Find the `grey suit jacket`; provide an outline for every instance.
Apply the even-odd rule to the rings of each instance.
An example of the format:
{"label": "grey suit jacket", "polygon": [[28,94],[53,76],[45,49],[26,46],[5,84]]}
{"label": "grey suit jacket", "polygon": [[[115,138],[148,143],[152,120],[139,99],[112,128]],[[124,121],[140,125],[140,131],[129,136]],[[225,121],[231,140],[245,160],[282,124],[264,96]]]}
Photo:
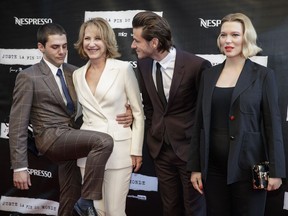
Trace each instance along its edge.
{"label": "grey suit jacket", "polygon": [[[63,132],[73,127],[75,114],[69,114],[54,77],[50,69],[42,58],[41,62],[34,65],[20,72],[16,79],[13,96],[13,101],[10,113],[9,130],[9,136],[10,150],[12,169],[15,169],[23,167],[28,167],[27,152],[27,128],[30,120],[33,126],[36,145],[38,150],[43,154]],[[72,80],[72,73],[77,67],[67,64],[63,64],[63,69],[65,77],[70,94],[76,108],[76,95]]]}
{"label": "grey suit jacket", "polygon": [[152,76],[153,59],[143,59],[138,61],[139,79],[140,87],[142,92],[144,108],[144,112],[146,117],[147,143],[150,153],[153,158],[157,157],[163,144],[164,139],[164,130],[166,129],[170,142],[177,156],[184,161],[188,161],[188,155],[189,145],[191,137],[192,127],[194,123],[194,116],[196,108],[196,100],[202,71],[211,66],[210,62],[192,54],[178,49],[176,49],[176,55],[174,71],[170,90],[168,103],[165,110],[158,95]]}
{"label": "grey suit jacket", "polygon": [[[285,162],[283,142],[282,138],[281,119],[278,104],[277,88],[274,74],[272,70],[255,63],[248,59],[245,63],[232,95],[229,116],[227,116],[229,123],[230,146],[228,159],[227,182],[229,184],[238,181],[251,179],[251,169],[254,164],[268,160],[270,163],[270,177],[285,177]],[[211,106],[213,91],[225,63],[222,63],[203,72],[197,105],[195,126],[192,135],[190,157],[188,164],[188,170],[202,172],[202,176],[205,180],[207,174],[209,157]]]}

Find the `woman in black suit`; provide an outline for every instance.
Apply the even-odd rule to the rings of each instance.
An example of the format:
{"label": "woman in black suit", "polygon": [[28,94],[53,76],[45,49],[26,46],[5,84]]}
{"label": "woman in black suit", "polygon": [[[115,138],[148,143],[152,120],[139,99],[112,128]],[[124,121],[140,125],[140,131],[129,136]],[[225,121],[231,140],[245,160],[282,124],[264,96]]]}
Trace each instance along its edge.
{"label": "woman in black suit", "polygon": [[[281,178],[285,177],[285,164],[281,125],[276,84],[273,71],[248,59],[262,50],[256,44],[257,34],[249,18],[242,13],[228,14],[222,19],[221,30],[217,40],[218,48],[227,57],[224,62],[203,72],[197,105],[196,121],[192,136],[190,158],[187,169],[192,172],[191,181],[194,187],[200,194],[204,193],[207,201],[207,209],[208,215],[223,216],[241,215],[256,216],[264,215],[266,196],[267,191],[276,190],[281,186],[282,182]],[[252,166],[267,159],[270,164],[270,175],[267,190],[256,190],[252,186]]]}

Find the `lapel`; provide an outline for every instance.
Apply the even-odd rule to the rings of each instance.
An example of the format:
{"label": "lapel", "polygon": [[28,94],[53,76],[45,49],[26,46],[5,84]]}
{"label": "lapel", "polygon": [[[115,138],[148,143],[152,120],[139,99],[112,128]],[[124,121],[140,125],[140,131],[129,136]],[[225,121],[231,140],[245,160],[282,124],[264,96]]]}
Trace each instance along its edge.
{"label": "lapel", "polygon": [[169,93],[169,99],[167,105],[168,108],[170,104],[172,104],[178,88],[183,78],[183,76],[185,73],[185,64],[183,60],[183,54],[180,50],[176,49],[176,56],[174,70],[171,85]]}
{"label": "lapel", "polygon": [[237,82],[234,90],[232,96],[231,102],[231,106],[233,105],[235,101],[243,91],[249,87],[257,78],[257,74],[253,72],[254,68],[253,70],[254,63],[249,59],[247,59],[242,70]]}
{"label": "lapel", "polygon": [[55,98],[63,109],[68,113],[68,111],[65,104],[60,92],[59,88],[55,80],[54,76],[49,67],[45,62],[43,59],[42,59],[39,65],[39,68],[42,74],[44,75],[43,78],[44,84],[45,82],[47,86],[51,91],[54,97],[52,98]]}
{"label": "lapel", "polygon": [[114,59],[107,59],[106,62],[106,64],[101,76],[98,84],[96,90],[96,99],[100,104],[104,97],[112,86],[115,81],[117,77],[119,72],[119,68],[117,68],[117,61]]}
{"label": "lapel", "polygon": [[79,79],[79,91],[78,93],[84,98],[86,105],[90,107],[95,112],[99,113],[99,115],[105,116],[105,114],[101,107],[101,102],[104,98],[104,97],[111,88],[111,87],[115,81],[118,75],[119,71],[116,66],[118,64],[112,59],[108,59],[107,58],[105,67],[100,79],[96,88],[96,95],[94,96],[91,91],[87,83],[85,76],[88,69],[90,65],[90,61],[87,62],[80,74]]}
{"label": "lapel", "polygon": [[[169,92],[169,97],[166,108],[165,107],[165,111],[166,113],[169,107],[171,103],[172,104],[178,88],[183,78],[185,71],[184,63],[183,58],[183,53],[179,50],[176,49],[176,54],[175,65],[172,79],[171,86]],[[142,73],[146,86],[150,86],[150,88],[146,88],[149,94],[151,99],[157,103],[158,103],[158,106],[163,107],[163,106],[160,99],[152,76],[153,60],[154,59],[145,59],[146,63],[144,63],[141,70],[143,71]]]}
{"label": "lapel", "polygon": [[72,75],[73,73],[68,69],[66,64],[64,62],[63,67],[63,69],[66,82],[67,88],[68,86],[69,93],[71,97],[74,104],[75,109],[77,106],[77,97],[74,86],[73,81]]}
{"label": "lapel", "polygon": [[224,66],[224,63],[221,63],[209,69],[207,70],[209,71],[204,71],[203,93],[202,100],[202,105],[204,121],[206,121],[207,122],[203,125],[210,125],[211,108],[212,98],[213,92],[217,81],[221,73]]}
{"label": "lapel", "polygon": [[[204,86],[202,102],[203,102],[202,108],[203,110],[203,116],[209,116],[203,120],[208,121],[210,120],[211,110],[211,105],[213,92],[217,81],[224,66],[225,62],[224,60],[224,62],[220,64],[213,67],[204,73]],[[231,107],[234,105],[236,100],[244,90],[248,88],[255,80],[257,77],[256,73],[253,73],[253,63],[251,60],[247,59],[239,77],[233,92],[231,100]]]}
{"label": "lapel", "polygon": [[[146,89],[150,97],[151,101],[155,102],[157,105],[157,107],[162,107],[164,108],[158,95],[158,94],[153,78],[152,74],[153,64],[153,59],[148,58],[141,61],[143,61],[143,64],[141,64],[141,72],[145,83]],[[167,109],[167,106],[166,107]]]}

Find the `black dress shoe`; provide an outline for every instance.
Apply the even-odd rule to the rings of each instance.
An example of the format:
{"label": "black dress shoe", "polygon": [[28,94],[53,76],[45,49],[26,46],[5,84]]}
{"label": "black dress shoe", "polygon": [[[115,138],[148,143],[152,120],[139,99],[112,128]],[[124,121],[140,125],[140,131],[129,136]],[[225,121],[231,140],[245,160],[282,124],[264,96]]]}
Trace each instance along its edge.
{"label": "black dress shoe", "polygon": [[76,201],[76,204],[74,205],[73,212],[73,216],[96,216],[98,215],[94,207],[95,206],[90,206],[86,209],[84,211]]}

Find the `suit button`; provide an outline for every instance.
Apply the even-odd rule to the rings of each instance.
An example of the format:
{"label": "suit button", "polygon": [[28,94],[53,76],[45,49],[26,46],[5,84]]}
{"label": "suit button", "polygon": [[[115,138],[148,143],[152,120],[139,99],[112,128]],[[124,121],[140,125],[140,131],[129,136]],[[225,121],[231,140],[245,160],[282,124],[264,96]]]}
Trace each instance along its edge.
{"label": "suit button", "polygon": [[233,115],[231,116],[230,117],[231,122],[232,121],[235,120],[235,116]]}
{"label": "suit button", "polygon": [[234,140],[236,138],[234,136],[230,136],[230,140]]}

